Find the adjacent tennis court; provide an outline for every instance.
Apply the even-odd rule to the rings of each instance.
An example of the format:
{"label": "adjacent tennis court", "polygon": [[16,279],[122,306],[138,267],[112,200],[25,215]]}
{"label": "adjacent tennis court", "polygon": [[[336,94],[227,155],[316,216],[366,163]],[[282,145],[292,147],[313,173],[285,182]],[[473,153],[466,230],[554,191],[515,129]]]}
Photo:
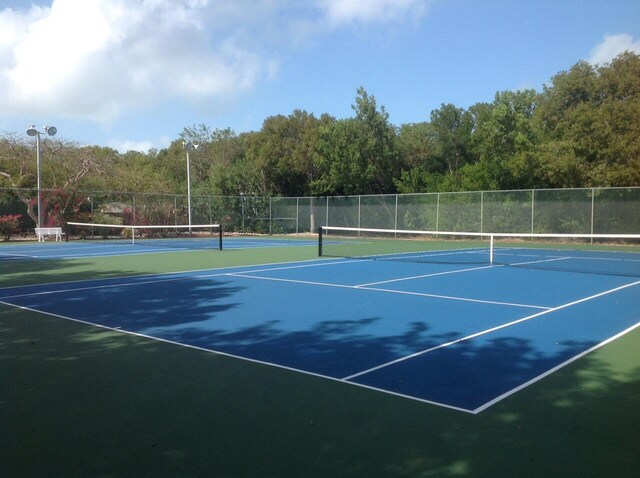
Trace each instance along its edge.
{"label": "adjacent tennis court", "polygon": [[[285,369],[368,389],[370,394],[385,393],[465,412],[478,413],[590,352],[640,326],[640,275],[632,272],[640,264],[636,247],[615,252],[614,263],[623,262],[617,274],[609,268],[600,273],[576,271],[575,265],[564,271],[539,269],[540,263],[572,262],[553,258],[519,260],[516,267],[486,261],[487,252],[475,243],[462,247],[459,240],[443,249],[444,240],[428,242],[429,253],[411,251],[370,253],[374,238],[325,240],[325,248],[364,248],[365,254],[352,257],[194,270],[177,273],[56,282],[0,289],[0,303],[64,320],[70,320]],[[3,246],[3,258],[28,257],[33,260],[163,252],[164,245],[116,244],[107,240]],[[266,257],[276,248],[316,248],[316,240],[228,237],[221,252],[214,241],[209,254],[231,254],[261,247]],[[586,262],[602,262],[603,251]],[[564,245],[563,260],[571,257]],[[537,267],[523,267],[533,261]]]}
{"label": "adjacent tennis court", "polygon": [[0,243],[0,435],[8,475],[105,476],[209,476],[212,470],[220,476],[419,476],[427,470],[435,476],[518,476],[525,469],[541,476],[636,476],[638,467],[638,345],[640,338],[640,277],[637,273],[637,241],[628,240],[476,237],[406,237],[400,232],[324,231],[322,245],[314,235],[223,235],[220,251],[217,230],[173,233],[166,228],[73,233],[70,241]]}

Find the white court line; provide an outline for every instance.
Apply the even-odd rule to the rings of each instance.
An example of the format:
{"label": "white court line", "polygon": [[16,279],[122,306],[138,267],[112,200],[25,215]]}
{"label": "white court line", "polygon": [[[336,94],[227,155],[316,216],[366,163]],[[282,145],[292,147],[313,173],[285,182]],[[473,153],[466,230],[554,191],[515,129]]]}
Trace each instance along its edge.
{"label": "white court line", "polygon": [[[295,262],[294,265],[284,265],[280,267],[258,268],[254,270],[244,270],[240,273],[256,273],[296,269],[340,265],[346,265],[356,263],[373,262],[372,259],[351,259],[342,261],[338,260],[328,262],[304,263],[300,264]],[[320,261],[323,259],[317,259],[313,261]],[[269,264],[272,265],[276,265],[279,263]],[[255,266],[245,266],[248,267],[257,267]],[[232,273],[226,273],[231,275]]]}
{"label": "white court line", "polygon": [[0,257],[17,258],[37,258],[40,256],[34,256],[25,254],[9,253],[4,253],[0,250]]}
{"label": "white court line", "polygon": [[460,269],[435,273],[399,278],[357,285],[356,287],[365,287],[396,282],[419,279],[430,277],[460,273],[481,270],[490,268],[495,267],[505,267],[502,265],[488,265],[477,267],[464,269]]}
{"label": "white court line", "polygon": [[8,246],[11,247],[20,248],[30,253],[51,252],[53,248],[58,248],[58,252],[74,251],[78,250],[95,249],[101,249],[120,248],[133,245],[130,243],[122,243],[118,244],[110,243],[102,243],[82,244],[74,243],[70,244],[65,242],[52,242],[45,246],[33,244],[20,244],[13,246]]}
{"label": "white court line", "polygon": [[[97,285],[84,287],[80,287],[34,292],[13,295],[2,297],[3,300],[27,297],[38,296],[61,294],[65,293],[83,291],[122,287],[126,287],[138,285],[144,285],[192,279],[198,278],[203,276],[186,276],[184,277],[179,277],[159,279],[153,280],[124,282],[112,284]],[[40,287],[39,285],[33,286],[26,285],[28,286],[16,286],[19,287]],[[83,282],[92,282],[91,280]]]}
{"label": "white court line", "polygon": [[404,394],[353,382],[347,382],[339,378],[334,377],[291,367],[279,364],[237,355],[221,351],[183,343],[171,340],[122,329],[118,327],[112,327],[95,323],[58,314],[9,303],[0,300],[0,304],[22,310],[41,314],[56,318],[70,321],[140,338],[147,339],[202,352],[214,354],[252,363],[273,367],[310,376],[361,388],[372,390],[424,403],[467,413],[473,413],[473,411],[451,405]]}
{"label": "white court line", "polygon": [[584,298],[550,309],[513,321],[488,329],[445,343],[396,359],[362,371],[343,378],[343,380],[348,381],[352,379],[390,366],[443,348],[476,338],[480,336],[518,324],[535,318],[591,300],[634,286],[639,285],[640,281],[637,281]]}
{"label": "white court line", "polygon": [[380,292],[386,292],[398,294],[427,297],[440,299],[460,301],[505,306],[537,309],[546,310],[550,310],[550,307],[528,304],[524,304],[508,302],[486,300],[444,295],[399,290],[368,287],[362,287],[356,286],[355,288]]}
{"label": "white court line", "polygon": [[136,255],[155,254],[175,252],[194,252],[199,250],[197,249],[182,249],[174,247],[170,249],[162,248],[156,248],[152,250],[147,249],[145,250],[140,249],[123,251],[115,250],[111,252],[93,253],[88,253],[84,254],[78,253],[74,253],[74,255],[42,255],[35,257],[38,259],[79,259],[83,258],[115,256]]}
{"label": "white court line", "polygon": [[[363,259],[370,258],[376,260],[401,261],[411,262],[413,259],[435,257],[437,258],[446,256],[461,255],[477,255],[478,253],[487,254],[489,253],[488,249],[482,248],[467,248],[463,249],[443,249],[420,251],[395,252],[375,254],[367,254],[360,256],[355,256]],[[423,261],[428,263],[433,261]]]}
{"label": "white court line", "polygon": [[640,321],[634,325],[611,337],[576,355],[528,381],[511,390],[504,393],[472,411],[472,413],[477,414],[485,410],[495,404],[546,377],[590,353],[625,335],[640,326]]}
{"label": "white court line", "polygon": [[[444,275],[468,272],[492,268],[504,267],[508,265],[499,263],[489,265],[471,268],[448,271],[429,274],[407,277],[405,277],[383,281],[368,283],[359,285],[359,287],[366,287],[370,286],[402,281],[426,278]],[[511,266],[518,266],[549,262],[553,262],[567,259],[569,258],[558,258],[514,263],[508,264]]]}
{"label": "white court line", "polygon": [[569,257],[554,257],[556,258],[544,259],[537,260],[531,261],[520,262],[514,263],[510,263],[507,265],[514,266],[521,266],[526,265],[539,264],[553,262],[557,262],[570,259]]}
{"label": "white court line", "polygon": [[[585,253],[593,253],[597,255],[575,255],[559,254],[563,252],[577,252],[572,250],[552,249],[539,249],[543,252],[553,252],[558,254],[554,256],[547,254],[548,257],[554,257],[558,260],[597,261],[610,262],[640,262],[640,259],[625,257],[628,255],[633,255],[637,254],[640,258],[640,253],[631,251],[600,251],[596,250],[592,251],[585,251]],[[540,254],[510,252],[510,248],[501,248],[495,250],[494,254],[502,256],[535,257],[540,257]],[[615,257],[603,257],[603,254],[624,254],[625,258]],[[525,248],[521,250],[532,250]]]}
{"label": "white court line", "polygon": [[[134,286],[177,281],[228,276],[270,281],[294,283],[319,286],[400,294],[441,299],[504,306],[530,308],[548,310],[548,307],[536,305],[486,300],[444,295],[403,291],[399,290],[368,287],[357,285],[349,285],[279,278],[273,278],[251,275],[257,273],[304,268],[349,264],[356,262],[371,262],[370,258],[360,260],[337,261],[307,264],[298,264],[279,267],[261,268],[239,272],[226,272],[221,269],[214,273],[210,274],[191,275],[147,280],[130,280],[147,276],[137,276],[125,277],[130,281],[109,284],[51,290],[12,295],[3,297],[3,299],[12,299],[25,297],[60,294],[72,292]],[[30,286],[28,285],[10,287],[4,288],[39,287],[66,283],[66,282]],[[120,278],[105,278],[100,280],[120,280]],[[93,282],[93,280],[75,281],[76,282]],[[150,275],[150,277],[162,276],[164,274]],[[168,274],[188,274],[189,272]]]}
{"label": "white court line", "polygon": [[389,293],[433,298],[440,299],[504,306],[530,308],[548,310],[551,308],[542,306],[494,301],[442,295],[425,293],[413,292],[399,290],[368,287],[310,281],[297,280],[293,279],[277,278],[258,276],[252,275],[245,273],[228,273],[226,275],[251,279],[280,282],[330,287],[357,290]]}
{"label": "white court line", "polygon": [[[270,281],[294,283],[319,286],[391,293],[458,301],[504,306],[530,308],[547,310],[550,308],[543,306],[486,300],[426,293],[411,292],[398,290],[328,283],[279,278],[273,278],[257,276],[250,274],[275,271],[346,264],[352,264],[355,260],[307,264],[298,264],[287,266],[257,269],[238,272],[228,272],[221,269],[217,272],[209,274],[191,275],[145,280],[130,280],[148,276],[137,276],[125,277],[130,281],[109,284],[51,290],[12,295],[3,297],[3,299],[12,299],[33,296],[38,296],[60,294],[72,292],[124,287],[187,280],[228,276]],[[4,289],[26,287],[42,287],[38,285],[31,286],[27,285],[10,287]],[[105,278],[100,280],[120,280],[120,278]],[[93,282],[93,280],[75,281],[78,282]],[[371,261],[370,259],[356,261],[363,262]],[[152,277],[162,276],[163,274],[149,276]],[[51,283],[43,286],[55,285]],[[187,271],[179,274],[187,274]],[[67,282],[55,283],[62,284]]]}
{"label": "white court line", "polygon": [[[4,290],[24,288],[33,288],[53,286],[63,284],[80,284],[90,282],[113,281],[129,281],[112,284],[88,286],[28,293],[3,297],[4,299],[22,297],[79,291],[125,286],[132,286],[140,284],[149,284],[173,281],[186,280],[202,278],[209,278],[232,275],[227,269],[243,269],[257,266],[255,265],[248,265],[246,266],[230,266],[217,269],[204,269],[163,273],[101,278],[54,282],[41,284],[31,284],[4,287],[0,289]],[[270,263],[261,265],[263,268],[245,271],[248,273],[257,273],[300,268],[347,264],[355,262],[354,260],[343,261],[318,262],[326,259],[314,259],[309,261],[301,261],[303,262],[312,262],[308,264],[300,264],[299,262],[289,263],[295,265],[276,267],[268,267],[288,263]],[[160,277],[157,279],[152,279],[144,281],[134,281],[133,279]],[[178,277],[161,278],[168,275],[170,276],[179,275]]]}
{"label": "white court line", "polygon": [[[116,244],[105,242],[104,243],[82,244],[67,245],[67,243],[61,243],[57,246],[52,245],[37,249],[35,245],[18,245],[9,247],[22,247],[31,249],[27,252],[39,254],[27,257],[35,259],[81,259],[89,257],[123,256],[128,255],[140,255],[160,253],[183,252],[199,252],[205,250],[216,250],[216,247],[206,248],[198,248],[160,245],[138,244],[134,244],[129,242]],[[88,252],[89,249],[96,249],[106,251],[104,252]],[[50,248],[57,247],[60,249],[54,251]]]}
{"label": "white court line", "polygon": [[[438,406],[458,411],[475,414],[479,413],[495,403],[520,390],[567,364],[606,344],[640,325],[640,323],[559,365],[542,375],[504,394],[474,410],[470,410],[446,404],[399,393],[355,382],[348,381],[352,378],[374,370],[370,369],[344,378],[337,378],[264,361],[235,355],[211,349],[191,345],[108,326],[98,324],[80,319],[73,318],[10,303],[0,300],[0,304],[20,309],[97,327],[116,332],[166,343],[200,351],[216,354],[246,361],[270,366],[351,385]],[[628,284],[536,314],[453,341],[382,365],[374,369],[378,369],[440,348],[467,340],[521,322],[614,292],[640,284],[640,280],[633,283]],[[218,275],[233,275],[229,272]],[[176,280],[183,278],[195,278],[191,276],[178,278]],[[261,279],[265,278],[255,277]]]}

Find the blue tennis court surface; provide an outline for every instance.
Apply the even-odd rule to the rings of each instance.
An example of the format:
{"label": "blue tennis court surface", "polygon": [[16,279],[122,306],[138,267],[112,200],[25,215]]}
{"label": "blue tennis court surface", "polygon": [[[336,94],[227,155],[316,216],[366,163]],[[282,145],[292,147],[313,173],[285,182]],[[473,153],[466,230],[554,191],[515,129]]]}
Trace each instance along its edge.
{"label": "blue tennis court surface", "polygon": [[247,359],[473,413],[477,413],[601,345],[640,325],[640,278],[464,264],[433,264],[364,260],[319,260],[305,262],[125,278],[84,281],[0,289],[0,302],[69,319]]}
{"label": "blue tennis court surface", "polygon": [[[166,240],[155,239],[151,245],[142,240],[135,244],[122,240],[96,240],[61,242],[55,242],[0,245],[0,260],[6,261],[13,260],[44,259],[71,259],[76,258],[144,254],[209,249],[215,250],[218,246],[217,240],[210,238],[203,239],[197,238],[177,239],[171,238]],[[312,239],[286,239],[255,237],[224,237],[224,250],[266,248],[299,246],[308,247],[317,247],[316,241]]]}

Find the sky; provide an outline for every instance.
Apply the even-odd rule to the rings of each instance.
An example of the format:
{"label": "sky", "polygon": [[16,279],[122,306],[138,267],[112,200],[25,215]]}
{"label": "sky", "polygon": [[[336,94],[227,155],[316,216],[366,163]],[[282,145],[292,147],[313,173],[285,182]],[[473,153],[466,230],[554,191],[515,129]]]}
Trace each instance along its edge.
{"label": "sky", "polygon": [[0,0],[0,134],[13,133],[24,136],[32,123],[42,132],[45,125],[55,125],[61,138],[81,144],[113,147],[121,152],[166,148],[187,127],[203,124],[212,129],[230,128],[237,133],[260,130],[266,118],[300,109],[319,116],[325,112],[339,119],[351,117],[358,87],[363,87],[388,113],[393,125],[428,121],[432,110],[449,103],[465,109],[477,102],[491,102],[498,91],[532,88],[540,91],[557,74],[584,60],[602,66],[626,49],[640,54],[640,0],[85,0]]}

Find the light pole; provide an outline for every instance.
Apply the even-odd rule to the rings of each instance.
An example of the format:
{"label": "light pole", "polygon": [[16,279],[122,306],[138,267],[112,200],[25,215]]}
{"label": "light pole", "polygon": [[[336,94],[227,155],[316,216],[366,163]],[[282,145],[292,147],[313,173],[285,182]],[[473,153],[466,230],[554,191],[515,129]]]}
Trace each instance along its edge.
{"label": "light pole", "polygon": [[[37,191],[38,197],[37,206],[38,210],[37,217],[37,226],[38,228],[42,227],[42,209],[41,186],[41,163],[40,140],[40,135],[45,133],[39,132],[35,127],[35,125],[31,125],[26,131],[28,136],[36,137],[37,168]],[[50,136],[54,136],[57,132],[56,126],[44,126],[44,132]]]}
{"label": "light pole", "polygon": [[190,168],[190,157],[189,155],[190,151],[196,150],[199,145],[191,142],[183,142],[183,146],[186,152],[187,164],[187,177],[188,199],[188,217],[189,233],[191,233],[192,218],[191,207],[191,191]]}

